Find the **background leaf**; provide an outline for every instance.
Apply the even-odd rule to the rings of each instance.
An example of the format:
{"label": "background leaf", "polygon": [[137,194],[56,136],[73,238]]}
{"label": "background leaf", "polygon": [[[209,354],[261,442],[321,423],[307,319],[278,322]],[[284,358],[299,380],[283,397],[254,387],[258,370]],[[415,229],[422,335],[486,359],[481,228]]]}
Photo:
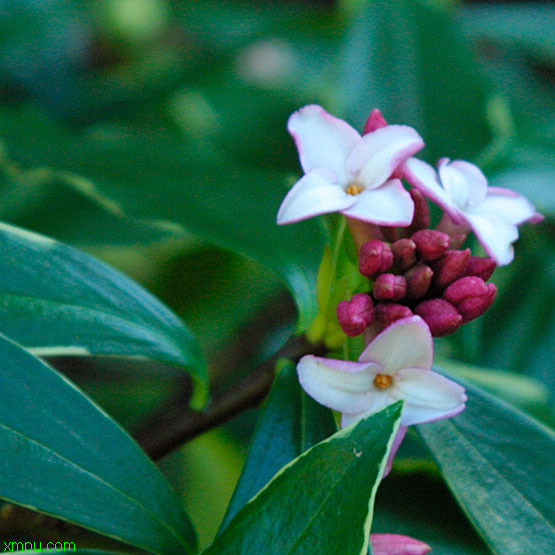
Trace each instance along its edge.
{"label": "background leaf", "polygon": [[368,549],[370,527],[375,493],[383,473],[387,456],[400,421],[402,403],[397,403],[364,419],[354,426],[343,430],[311,448],[280,471],[265,488],[240,511],[224,532],[205,553],[229,553],[256,554],[264,551],[268,545],[280,553],[310,553],[321,552],[346,555],[365,553]]}
{"label": "background leaf", "polygon": [[92,354],[141,356],[187,368],[201,383],[206,380],[205,366],[200,350],[185,327],[173,313],[142,288],[118,272],[89,256],[53,240],[3,223],[0,227],[0,248],[4,254],[0,266],[0,291],[3,309],[0,315],[0,330],[27,347],[42,355],[83,355]]}
{"label": "background leaf", "polygon": [[549,552],[555,540],[555,512],[552,502],[554,492],[555,474],[552,462],[555,455],[555,437],[552,432],[524,414],[475,387],[467,385],[468,401],[466,410],[455,418],[418,426],[419,433],[432,452],[451,490],[477,530],[494,553],[505,555],[528,553]]}
{"label": "background leaf", "polygon": [[278,470],[300,455],[306,450],[336,432],[337,428],[331,411],[316,402],[305,394],[299,384],[295,364],[290,361],[282,361],[270,393],[260,415],[258,424],[252,440],[242,473],[224,519],[221,530],[225,529],[241,508],[275,475]]}
{"label": "background leaf", "polygon": [[196,542],[194,531],[187,516],[160,473],[144,453],[121,428],[60,374],[6,338],[0,336],[0,440],[2,444],[2,464],[0,468],[0,496],[8,501],[41,511],[150,551],[165,553],[192,553]]}

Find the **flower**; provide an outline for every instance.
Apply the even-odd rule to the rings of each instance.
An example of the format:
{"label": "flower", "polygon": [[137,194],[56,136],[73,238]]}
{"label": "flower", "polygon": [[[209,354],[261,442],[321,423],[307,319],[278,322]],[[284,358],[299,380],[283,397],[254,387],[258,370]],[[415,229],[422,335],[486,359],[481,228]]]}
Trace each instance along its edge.
{"label": "flower", "polygon": [[413,201],[399,179],[391,178],[398,167],[424,146],[423,140],[413,128],[401,125],[390,125],[372,130],[362,136],[346,122],[331,115],[318,105],[309,105],[292,114],[288,123],[288,129],[295,141],[305,175],[291,189],[281,204],[277,218],[278,225],[292,223],[322,214],[338,211],[351,218],[381,225],[406,226],[411,223],[414,209]]}
{"label": "flower", "polygon": [[412,316],[398,320],[390,325],[369,344],[356,362],[336,360],[307,355],[300,360],[297,368],[300,382],[305,391],[319,403],[343,413],[341,425],[346,426],[399,400],[405,401],[400,423],[403,427],[455,416],[465,408],[466,395],[463,387],[440,375],[431,371],[433,360],[433,342],[429,328],[419,316]]}
{"label": "flower", "polygon": [[466,161],[458,160],[451,162],[445,157],[438,162],[438,172],[428,164],[415,158],[411,158],[403,165],[403,175],[409,182],[442,207],[456,226],[458,233],[473,230],[489,255],[500,265],[506,265],[512,261],[514,254],[512,244],[518,237],[517,226],[527,221],[537,222],[544,218],[535,211],[532,204],[524,197],[509,189],[497,187],[488,187],[487,179],[478,167]]}
{"label": "flower", "polygon": [[373,555],[425,555],[433,549],[430,546],[420,541],[407,536],[396,534],[371,534],[370,537]]}

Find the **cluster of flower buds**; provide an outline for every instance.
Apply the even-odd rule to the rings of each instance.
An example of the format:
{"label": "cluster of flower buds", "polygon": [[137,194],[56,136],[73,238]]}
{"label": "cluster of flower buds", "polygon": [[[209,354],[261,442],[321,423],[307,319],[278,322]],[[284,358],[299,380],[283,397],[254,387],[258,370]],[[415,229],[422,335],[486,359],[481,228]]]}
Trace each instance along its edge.
{"label": "cluster of flower buds", "polygon": [[[472,256],[470,249],[458,250],[457,246],[464,242],[464,237],[453,237],[438,230],[426,228],[413,232],[411,236],[399,239],[391,243],[380,240],[369,240],[361,246],[359,254],[359,272],[372,280],[370,293],[358,293],[349,301],[342,301],[337,308],[338,321],[346,334],[353,337],[362,334],[373,322],[377,323],[378,329],[383,329],[398,319],[417,314],[425,320],[434,336],[439,337],[453,333],[459,326],[480,316],[493,304],[497,291],[496,285],[487,282],[497,265],[493,259]],[[413,226],[430,225],[426,206],[415,201],[419,205]]]}

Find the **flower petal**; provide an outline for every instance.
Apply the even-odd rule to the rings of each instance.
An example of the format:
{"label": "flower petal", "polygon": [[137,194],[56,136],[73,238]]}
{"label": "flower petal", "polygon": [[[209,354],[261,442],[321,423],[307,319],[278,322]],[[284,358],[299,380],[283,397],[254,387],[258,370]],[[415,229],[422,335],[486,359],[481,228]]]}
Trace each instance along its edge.
{"label": "flower petal", "polygon": [[397,226],[409,226],[412,220],[414,211],[414,204],[409,193],[404,188],[399,179],[393,179],[386,182],[380,187],[373,189],[366,189],[359,194],[353,197],[355,201],[353,205],[342,211],[343,215],[356,219],[380,225]]}
{"label": "flower petal", "polygon": [[414,539],[407,536],[395,534],[371,534],[370,539],[371,540],[372,552],[375,555],[425,555],[433,549],[423,542]]}
{"label": "flower petal", "polygon": [[341,422],[341,427],[344,428],[373,413],[377,412],[390,405],[396,402],[398,399],[391,394],[390,394],[388,390],[379,390],[374,387],[369,391],[368,396],[369,401],[368,402],[369,406],[368,410],[354,413],[350,412],[343,412]]}
{"label": "flower petal", "polygon": [[466,215],[467,220],[486,251],[495,260],[498,265],[505,265],[510,263],[514,257],[514,251],[512,244],[518,237],[518,231],[515,225],[506,221],[495,215],[490,214],[486,217],[471,213]]}
{"label": "flower petal", "polygon": [[465,220],[461,211],[440,184],[438,175],[434,168],[428,164],[416,158],[410,158],[403,166],[403,174],[406,180],[412,185],[443,208],[450,216],[457,225]]}
{"label": "flower petal", "polygon": [[344,192],[341,186],[334,183],[336,176],[329,170],[323,168],[309,172],[294,185],[283,200],[278,212],[277,219],[278,224],[287,224],[296,222],[322,214],[343,210],[355,202],[355,197]]}
{"label": "flower petal", "polygon": [[414,129],[408,126],[396,125],[387,125],[363,136],[361,141],[356,145],[347,160],[346,167],[352,173],[357,175],[358,180],[367,188],[374,188],[379,186],[391,177],[394,171],[411,156],[423,148],[424,144],[422,139]]}
{"label": "flower petal", "polygon": [[304,390],[319,403],[330,408],[343,412],[354,413],[364,412],[369,409],[371,401],[370,392],[373,386],[373,379],[380,370],[379,366],[371,364],[336,360],[308,355],[301,358],[297,366],[299,380]]}
{"label": "flower petal", "polygon": [[408,426],[433,421],[453,416],[461,412],[465,407],[466,397],[464,388],[458,384],[434,372],[413,368],[406,368],[398,372],[395,378],[392,393],[399,399],[405,400],[401,421],[401,425]]}
{"label": "flower petal", "polygon": [[443,159],[438,163],[440,179],[444,189],[456,205],[462,209],[480,204],[484,200],[488,188],[487,179],[479,168],[473,164],[460,160],[449,162],[448,159]]}
{"label": "flower petal", "polygon": [[481,204],[469,212],[485,216],[489,214],[494,214],[507,221],[515,225],[519,225],[527,221],[537,219],[538,215],[533,205],[527,198],[509,189],[497,187],[489,187],[485,198]]}
{"label": "flower petal", "polygon": [[412,316],[400,319],[389,326],[374,339],[363,352],[359,358],[359,362],[372,362],[381,366],[385,373],[394,375],[403,368],[417,368],[427,371],[431,369],[433,362],[433,340],[429,329],[423,319],[418,316]]}
{"label": "flower petal", "polygon": [[360,134],[344,121],[329,114],[322,107],[315,105],[309,105],[291,114],[288,123],[288,130],[294,139],[298,150],[301,163],[305,173],[317,168],[327,168],[333,171],[342,184],[346,185],[352,177],[346,169],[345,161],[355,146],[361,139]]}
{"label": "flower petal", "polygon": [[401,424],[394,439],[385,468],[383,477],[387,476],[390,472],[392,468],[393,464],[394,458],[399,448],[405,437],[408,427]]}

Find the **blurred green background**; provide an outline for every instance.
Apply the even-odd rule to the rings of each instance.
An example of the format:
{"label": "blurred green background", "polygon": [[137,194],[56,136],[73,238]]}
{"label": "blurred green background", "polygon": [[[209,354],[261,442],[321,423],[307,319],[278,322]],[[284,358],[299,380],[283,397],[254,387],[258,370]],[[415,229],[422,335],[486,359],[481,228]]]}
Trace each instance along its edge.
{"label": "blurred green background", "polygon": [[[458,3],[451,0],[343,0],[338,2],[146,0],[0,0],[0,219],[55,237],[92,253],[132,276],[172,307],[193,330],[210,363],[214,395],[278,351],[296,327],[295,299],[306,325],[315,310],[310,294],[326,237],[317,223],[306,223],[283,230],[274,225],[279,201],[300,172],[295,148],[284,127],[291,112],[307,103],[317,103],[360,128],[372,108],[379,107],[389,122],[414,125],[427,141],[423,157],[432,162],[441,156],[473,160],[484,168],[492,185],[510,187],[528,196],[548,218],[540,225],[523,227],[514,264],[494,274],[501,293],[491,312],[438,344],[439,365],[492,391],[548,423],[552,423],[553,299],[553,238],[555,129],[553,83],[555,75],[555,7],[541,3]],[[183,498],[205,544],[216,531],[238,476],[257,414],[249,410],[224,427],[194,440],[160,464]],[[436,553],[480,553],[485,550],[475,534],[461,524],[462,516],[416,437],[408,437],[395,472],[379,492],[375,530],[412,533],[415,510],[433,496],[443,499],[441,515],[418,516],[418,538],[437,544]],[[54,361],[133,433],[183,392],[179,372],[150,365],[62,360]],[[413,482],[417,472],[420,486],[406,496],[406,483]]]}

